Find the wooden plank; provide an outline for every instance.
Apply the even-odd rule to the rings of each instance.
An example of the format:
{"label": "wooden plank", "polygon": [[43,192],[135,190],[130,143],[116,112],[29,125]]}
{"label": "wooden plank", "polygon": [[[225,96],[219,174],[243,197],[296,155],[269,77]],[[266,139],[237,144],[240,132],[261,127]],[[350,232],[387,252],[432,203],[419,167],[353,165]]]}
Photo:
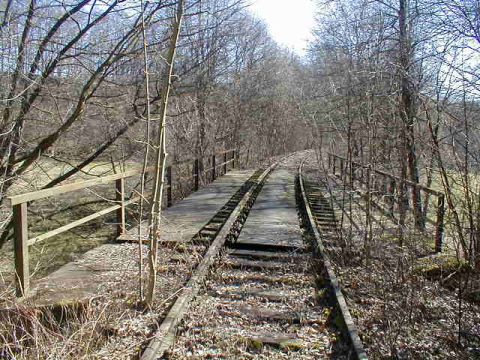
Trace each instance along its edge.
{"label": "wooden plank", "polygon": [[22,203],[14,206],[13,209],[14,233],[14,246],[15,266],[17,282],[16,293],[17,297],[25,296],[29,290],[29,264],[28,241],[27,209],[27,203]]}
{"label": "wooden plank", "polygon": [[[123,206],[119,204],[107,208],[100,211],[77,220],[56,229],[50,231],[38,236],[28,240],[28,244],[29,246],[52,237],[60,234],[67,231],[84,224],[90,221],[100,217],[117,210]],[[138,201],[141,197],[136,197],[128,201],[124,202],[124,207],[134,202]]]}
{"label": "wooden plank", "polygon": [[435,250],[437,253],[442,251],[442,246],[444,227],[444,221],[445,207],[444,196],[438,196],[437,211],[436,231],[435,238]]}
{"label": "wooden plank", "polygon": [[[420,189],[428,193],[436,196],[440,196],[444,194],[436,190],[426,187],[420,184],[407,179],[402,179],[397,176],[388,173],[381,170],[372,170],[376,173],[402,182],[410,186],[418,187]],[[337,157],[340,161],[342,165],[344,161],[348,161],[347,158],[337,155],[329,153],[330,154],[334,157],[334,161]],[[368,168],[368,165],[353,161],[351,161],[351,163],[357,165],[363,169],[364,167],[364,169]],[[333,173],[335,174],[335,167]],[[334,167],[335,165],[335,160],[334,162]]]}
{"label": "wooden plank", "polygon": [[245,246],[258,245],[269,245],[272,249],[276,246],[281,247],[292,247],[301,248],[305,247],[298,222],[295,200],[295,178],[294,174],[284,169],[278,169],[269,177],[251,209],[248,217],[236,242],[237,245]]}
{"label": "wooden plank", "polygon": [[225,151],[223,158],[223,174],[226,174],[227,172],[227,154]]}
{"label": "wooden plank", "polygon": [[[127,178],[136,175],[141,174],[142,169],[135,169],[116,174],[101,177],[89,180],[75,182],[73,183],[62,185],[51,188],[21,194],[8,197],[7,200],[11,206],[25,202],[42,199],[48,197],[67,193],[83,189],[90,187],[109,183],[123,178]],[[198,164],[199,159],[188,159],[171,165],[176,166],[187,163],[194,162]],[[226,150],[215,154],[220,154],[227,153],[234,150]],[[147,168],[147,172],[151,172],[155,170],[154,167]],[[198,179],[198,170],[196,173]]]}
{"label": "wooden plank", "polygon": [[[301,318],[297,313],[292,311],[288,311],[276,310],[265,307],[261,307],[253,306],[245,305],[247,306],[240,306],[238,309],[241,314],[247,317],[251,318],[255,320],[266,321],[279,322],[300,323]],[[228,312],[227,316],[232,316]]]}
{"label": "wooden plank", "polygon": [[214,181],[216,178],[216,158],[214,154],[212,157],[212,180],[210,181]]}
{"label": "wooden plank", "polygon": [[254,250],[238,249],[234,249],[227,252],[230,256],[254,259],[272,260],[273,259],[280,261],[292,261],[292,258],[298,259],[300,257],[304,257],[303,253],[291,252],[280,252],[270,251]]}
{"label": "wooden plank", "polygon": [[[177,327],[190,307],[191,302],[198,292],[218,254],[225,243],[228,234],[235,221],[240,214],[241,210],[247,203],[256,187],[254,185],[246,194],[231,214],[220,232],[210,247],[190,279],[173,305],[151,341],[148,345],[141,357],[141,360],[152,360],[161,358],[165,352],[172,344]],[[275,163],[266,170],[260,176],[257,181],[257,185],[261,182],[276,165]]]}
{"label": "wooden plank", "polygon": [[231,268],[245,270],[243,269],[254,270],[289,270],[290,273],[295,269],[289,269],[287,265],[283,262],[279,262],[270,260],[266,261],[258,260],[250,260],[242,258],[234,258],[230,257],[225,260],[225,265]]}
{"label": "wooden plank", "polygon": [[126,231],[126,217],[124,197],[125,197],[125,181],[123,177],[122,179],[116,180],[116,199],[119,203],[120,207],[117,211],[117,236],[123,235]]}
{"label": "wooden plank", "polygon": [[[141,173],[141,168],[120,173],[89,180],[76,182],[69,184],[62,185],[50,188],[27,193],[19,195],[12,196],[8,198],[11,206],[22,203],[41,199],[52,196],[55,196],[95,186],[105,184],[124,178],[130,177]],[[154,167],[150,167],[147,171],[152,171]]]}
{"label": "wooden plank", "polygon": [[321,257],[331,289],[336,301],[340,313],[343,319],[345,325],[345,329],[354,351],[357,359],[362,360],[368,359],[362,342],[358,334],[358,331],[349,310],[342,292],[340,284],[335,274],[331,263],[322,241],[320,233],[315,225],[314,217],[307,198],[302,174],[303,162],[302,162],[298,169],[298,174],[300,189],[302,196],[303,205],[311,227],[315,240],[318,251],[318,253]]}
{"label": "wooden plank", "polygon": [[168,166],[166,170],[167,186],[167,207],[168,207],[172,206],[173,202],[172,195],[172,166]]}
{"label": "wooden plank", "polygon": [[194,179],[194,191],[198,191],[199,189],[199,177],[200,173],[199,168],[199,159],[195,159],[194,162],[194,175],[193,173]]}
{"label": "wooden plank", "polygon": [[295,348],[302,347],[302,343],[298,340],[298,335],[291,333],[281,333],[265,332],[260,333],[256,333],[247,335],[246,337],[253,346],[259,346],[268,345],[281,348],[289,348],[290,346]]}

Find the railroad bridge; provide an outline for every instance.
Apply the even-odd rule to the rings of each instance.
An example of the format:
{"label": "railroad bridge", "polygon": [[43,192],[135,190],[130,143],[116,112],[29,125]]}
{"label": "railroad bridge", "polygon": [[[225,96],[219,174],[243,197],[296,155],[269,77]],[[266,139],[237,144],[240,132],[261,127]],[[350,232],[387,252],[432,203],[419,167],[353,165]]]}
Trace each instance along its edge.
{"label": "railroad bridge", "polygon": [[[328,349],[343,357],[367,358],[325,248],[340,231],[340,219],[348,215],[338,201],[345,192],[346,176],[358,199],[365,195],[361,188],[366,176],[373,184],[377,201],[371,201],[393,221],[395,177],[334,155],[328,155],[327,181],[334,183],[333,187],[317,179],[313,167],[314,152],[308,151],[270,160],[257,169],[240,169],[235,149],[211,155],[207,161],[196,160],[169,165],[166,172],[165,209],[162,213],[162,228],[160,240],[158,311],[147,319],[148,335],[140,344],[142,359],[156,359],[166,355],[175,358],[175,354],[190,346],[192,353],[207,354],[242,338],[252,351],[258,351],[259,343],[273,349],[311,349],[320,359]],[[140,200],[128,180],[138,175],[138,170],[121,173],[11,197],[15,222],[15,262],[18,281],[17,290],[21,302],[37,307],[68,306],[79,304],[84,307],[99,299],[123,298],[123,287],[133,287],[138,278],[139,252],[146,252],[147,224],[131,226],[126,209]],[[94,249],[43,278],[30,283],[29,247],[113,211],[117,217],[117,240]],[[115,205],[33,238],[28,237],[27,205],[33,201],[110,183],[116,190]],[[431,189],[421,188],[429,197],[437,199],[436,210],[428,223],[435,243],[433,251],[441,251],[443,231],[443,195]],[[189,174],[182,179],[191,183],[193,192],[181,200],[175,202],[176,176],[182,172]],[[315,298],[324,290],[329,294],[329,301],[322,302]],[[331,326],[321,325],[327,316],[336,316]],[[309,164],[306,176],[303,167],[305,160]],[[191,346],[193,333],[197,345]],[[202,175],[207,184],[201,188]],[[408,182],[405,186],[420,186]]]}

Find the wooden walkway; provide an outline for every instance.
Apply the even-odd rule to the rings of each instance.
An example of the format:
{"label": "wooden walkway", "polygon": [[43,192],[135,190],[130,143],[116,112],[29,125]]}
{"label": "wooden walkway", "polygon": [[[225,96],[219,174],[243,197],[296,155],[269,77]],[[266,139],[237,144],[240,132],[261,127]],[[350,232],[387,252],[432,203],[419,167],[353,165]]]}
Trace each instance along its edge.
{"label": "wooden walkway", "polygon": [[[187,242],[209,221],[254,172],[251,170],[230,172],[219,178],[214,182],[194,193],[173,206],[162,211],[162,226],[161,241],[166,242]],[[119,240],[138,240],[138,226],[126,232],[127,234],[119,237]],[[146,238],[147,225],[145,222],[142,226],[142,239]]]}
{"label": "wooden walkway", "polygon": [[240,247],[256,246],[259,247],[272,247],[303,248],[303,242],[299,226],[296,206],[295,201],[295,192],[294,175],[286,169],[277,169],[271,175],[256,200],[250,212],[246,222],[236,243]]}
{"label": "wooden walkway", "polygon": [[295,358],[326,358],[343,351],[334,340],[339,337],[339,332],[325,325],[332,310],[329,306],[318,305],[312,297],[315,292],[315,269],[310,255],[305,251],[306,247],[299,224],[295,195],[295,173],[287,167],[280,165],[270,175],[256,199],[236,241],[221,259],[216,271],[207,283],[205,292],[198,296],[191,310],[187,315],[181,331],[169,354],[168,359],[201,358],[262,358],[266,359]]}
{"label": "wooden walkway", "polygon": [[[232,171],[162,212],[162,221],[155,300],[149,312],[138,306],[139,248],[144,252],[143,261],[147,262],[147,246],[138,244],[138,228],[131,228],[119,236],[118,241],[94,249],[49,275],[33,283],[27,297],[21,300],[28,306],[46,309],[45,313],[66,320],[71,316],[100,319],[104,312],[111,312],[108,322],[98,327],[106,334],[99,342],[95,355],[108,354],[113,358],[122,358],[128,352],[128,358],[159,359],[166,354],[169,359],[220,357],[225,358],[287,358],[294,354],[300,358],[344,358],[350,351],[349,343],[341,334],[341,328],[331,321],[336,309],[329,300],[330,288],[326,279],[319,281],[318,262],[311,253],[316,246],[308,230],[315,224],[307,226],[303,205],[306,201],[296,184],[299,160],[305,155],[285,156],[260,170]],[[142,224],[141,240],[147,238],[147,224]],[[316,221],[324,222],[324,215]]]}
{"label": "wooden walkway", "polygon": [[[92,299],[99,295],[102,284],[99,279],[106,273],[116,272],[120,278],[126,271],[134,271],[138,266],[138,261],[125,254],[126,248],[120,243],[103,245],[86,253],[78,260],[65,265],[53,273],[33,283],[30,295],[26,301],[37,306],[56,304],[66,304],[85,299]],[[162,212],[163,223],[162,228],[163,232],[161,237],[162,241],[186,242],[199,232],[202,227],[217,213],[240,188],[253,173],[252,169],[243,171],[232,171]],[[104,265],[106,257],[126,257],[124,261],[125,266],[121,269],[109,267]],[[138,233],[138,228],[130,231],[130,239]]]}

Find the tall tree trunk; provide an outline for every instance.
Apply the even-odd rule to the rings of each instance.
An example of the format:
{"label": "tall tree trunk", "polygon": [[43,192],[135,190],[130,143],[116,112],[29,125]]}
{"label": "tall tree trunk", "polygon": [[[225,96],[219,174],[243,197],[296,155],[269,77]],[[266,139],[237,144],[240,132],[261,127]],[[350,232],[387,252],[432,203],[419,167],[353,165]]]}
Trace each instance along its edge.
{"label": "tall tree trunk", "polygon": [[[410,29],[408,22],[408,0],[399,0],[399,22],[400,62],[399,67],[401,79],[401,91],[400,106],[399,110],[405,129],[403,133],[405,140],[407,160],[410,180],[416,183],[419,183],[418,161],[416,156],[414,126],[414,120],[416,112],[416,108],[414,99],[415,92],[411,76],[414,51],[409,33]],[[423,216],[420,190],[417,186],[412,188],[412,202],[416,227],[422,231],[425,227],[425,221]]]}
{"label": "tall tree trunk", "polygon": [[177,9],[175,17],[172,24],[172,31],[167,58],[167,68],[162,83],[162,97],[160,107],[160,121],[157,141],[155,144],[155,156],[156,160],[155,167],[154,187],[150,202],[151,208],[149,230],[149,276],[146,297],[146,305],[151,306],[153,302],[157,273],[158,245],[158,241],[160,234],[161,209],[163,193],[167,152],[166,154],[166,115],[168,106],[168,102],[172,79],[174,62],[184,11],[184,0],[177,1]]}
{"label": "tall tree trunk", "polygon": [[144,66],[145,87],[146,107],[146,118],[144,158],[143,161],[141,179],[141,188],[140,192],[141,194],[139,207],[138,234],[139,267],[139,296],[140,302],[144,302],[144,290],[143,267],[143,252],[142,229],[144,202],[145,184],[146,182],[148,162],[150,146],[150,125],[151,121],[150,94],[149,72],[148,43],[146,33],[146,26],[144,12],[144,3],[143,0],[141,1],[142,23],[143,54]]}

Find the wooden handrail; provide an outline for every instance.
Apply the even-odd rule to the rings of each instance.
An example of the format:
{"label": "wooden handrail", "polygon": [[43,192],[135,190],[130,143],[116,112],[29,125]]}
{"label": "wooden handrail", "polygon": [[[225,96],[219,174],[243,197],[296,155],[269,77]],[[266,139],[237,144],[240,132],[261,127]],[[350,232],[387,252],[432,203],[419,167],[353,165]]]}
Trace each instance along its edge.
{"label": "wooden handrail", "polygon": [[[12,206],[22,203],[41,199],[71,192],[76,191],[95,186],[106,184],[117,180],[126,178],[141,174],[142,170],[141,168],[126,171],[121,173],[104,176],[89,180],[80,181],[62,185],[46,189],[38,190],[22,194],[11,196],[7,198],[7,202]],[[174,163],[168,166],[176,166],[194,161],[197,159],[189,159]],[[216,154],[222,154],[234,151],[234,149],[223,151]],[[151,172],[154,171],[154,167],[147,168],[147,172]]]}
{"label": "wooden handrail", "polygon": [[[8,200],[13,209],[15,266],[17,283],[17,296],[23,296],[29,291],[29,256],[28,247],[34,244],[60,234],[98,218],[115,211],[117,212],[117,236],[124,234],[126,230],[126,214],[125,207],[138,201],[141,197],[137,196],[125,201],[125,179],[142,173],[142,169],[133,169],[121,173],[109,175],[88,180],[80,181],[22,194],[10,196]],[[115,181],[116,195],[115,205],[109,207],[32,238],[28,239],[27,207],[30,202],[88,188],[95,186],[107,184]],[[172,197],[172,167],[193,162],[193,176],[188,179],[194,179],[194,190],[199,190],[200,172],[199,164],[202,159],[196,158],[173,163],[167,166],[166,177],[166,190],[167,206],[171,206],[173,202]],[[212,160],[213,167],[202,171],[202,174],[212,170],[212,181],[216,176],[216,169],[222,165],[226,174],[228,164],[232,162],[232,167],[235,167],[236,149],[228,149],[209,155]],[[225,161],[217,165],[214,157],[222,155]],[[148,167],[147,172],[155,171],[154,167]],[[227,160],[227,153],[231,153],[231,158]]]}
{"label": "wooden handrail", "polygon": [[[441,252],[442,248],[444,229],[445,201],[445,195],[441,192],[427,187],[407,179],[403,179],[399,177],[380,170],[373,170],[373,172],[391,179],[391,184],[386,186],[389,188],[388,192],[393,199],[394,194],[395,182],[397,181],[412,187],[414,187],[429,194],[437,197],[437,207],[436,220],[434,221],[435,229],[435,252]],[[341,176],[343,176],[344,161],[349,162],[353,165],[366,169],[369,173],[372,169],[371,166],[363,164],[329,152],[327,152],[328,156],[328,165],[333,168],[334,175],[336,172],[336,163],[335,159],[340,159],[340,166]],[[390,210],[393,214],[394,200],[391,201]]]}
{"label": "wooden handrail", "polygon": [[[407,179],[403,179],[395,175],[388,173],[384,171],[375,169],[370,169],[372,170],[376,173],[396,180],[401,181],[406,184],[412,186],[417,187],[422,190],[432,195],[439,196],[444,195],[443,193],[420,184]],[[354,161],[350,161],[353,164],[357,165],[365,169],[369,169],[369,165],[368,165]],[[345,161],[349,161],[348,159],[342,156],[330,153],[326,153],[330,156],[332,156]]]}

